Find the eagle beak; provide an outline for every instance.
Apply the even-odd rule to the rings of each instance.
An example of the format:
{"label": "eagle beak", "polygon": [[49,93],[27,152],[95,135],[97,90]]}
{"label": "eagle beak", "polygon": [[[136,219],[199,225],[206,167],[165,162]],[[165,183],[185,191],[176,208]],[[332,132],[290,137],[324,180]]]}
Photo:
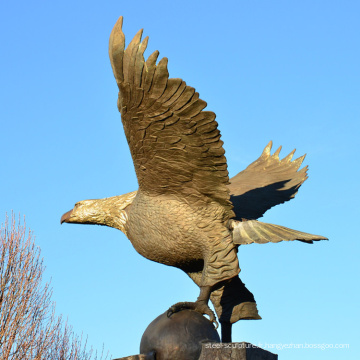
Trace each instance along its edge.
{"label": "eagle beak", "polygon": [[69,222],[68,221],[70,218],[72,214],[73,210],[71,210],[62,215],[61,220],[61,224],[65,222]]}

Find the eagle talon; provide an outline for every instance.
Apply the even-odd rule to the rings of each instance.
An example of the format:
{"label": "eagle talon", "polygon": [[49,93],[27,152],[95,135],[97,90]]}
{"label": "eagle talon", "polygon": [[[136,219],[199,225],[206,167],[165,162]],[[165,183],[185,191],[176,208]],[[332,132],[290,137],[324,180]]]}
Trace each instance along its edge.
{"label": "eagle talon", "polygon": [[203,315],[207,315],[209,316],[209,320],[214,324],[215,329],[219,328],[218,327],[218,323],[216,320],[215,314],[214,313],[205,302],[201,301],[196,301],[198,302],[180,302],[175,304],[168,309],[167,313],[167,317],[171,317],[171,315],[177,312],[188,309],[191,310],[197,311],[199,313]]}
{"label": "eagle talon", "polygon": [[171,317],[171,315],[182,310],[189,309],[190,309],[194,310],[194,306],[191,304],[195,304],[196,303],[184,302],[180,302],[173,305],[168,309],[167,313],[167,317]]}

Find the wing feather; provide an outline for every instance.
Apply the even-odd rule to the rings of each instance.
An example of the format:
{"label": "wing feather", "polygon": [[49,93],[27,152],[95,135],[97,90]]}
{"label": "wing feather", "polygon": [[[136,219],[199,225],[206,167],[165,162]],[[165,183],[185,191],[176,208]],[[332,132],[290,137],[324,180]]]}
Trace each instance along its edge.
{"label": "wing feather", "polygon": [[294,198],[299,188],[307,178],[307,166],[299,170],[300,167],[306,155],[304,155],[292,161],[295,150],[281,160],[279,159],[280,147],[271,155],[272,141],[265,148],[260,157],[243,171],[238,174],[231,179],[229,187],[231,196],[231,200],[234,206],[234,211],[238,220],[244,218],[249,220],[260,218],[269,209],[274,206]]}
{"label": "wing feather", "polygon": [[250,220],[241,222],[237,221],[232,221],[232,230],[233,240],[235,244],[242,245],[254,243],[263,244],[271,242],[276,243],[283,241],[290,241],[297,240],[308,243],[313,243],[313,241],[328,240],[327,238],[319,235],[315,235],[291,229],[278,225],[260,222],[256,220]]}
{"label": "wing feather", "polygon": [[124,36],[122,32],[122,18],[120,18],[114,28],[110,37],[109,54],[113,70],[119,89],[118,109],[121,113],[123,125],[134,163],[140,190],[150,195],[171,195],[190,203],[208,202],[220,204],[223,208],[223,218],[231,218],[233,215],[228,186],[229,181],[226,160],[214,112],[204,111],[207,105],[195,90],[180,79],[170,79],[167,67],[168,62],[167,58],[163,58],[156,64],[159,54],[158,50],[151,54],[145,62],[144,54],[148,41],[148,37],[141,41],[142,29],[137,33],[126,49]]}
{"label": "wing feather", "polygon": [[124,80],[123,73],[123,55],[125,47],[125,37],[121,30],[122,28],[123,19],[124,18],[120,17],[113,29],[110,36],[109,43],[109,54],[111,54],[110,59],[111,64],[115,78],[118,84]]}

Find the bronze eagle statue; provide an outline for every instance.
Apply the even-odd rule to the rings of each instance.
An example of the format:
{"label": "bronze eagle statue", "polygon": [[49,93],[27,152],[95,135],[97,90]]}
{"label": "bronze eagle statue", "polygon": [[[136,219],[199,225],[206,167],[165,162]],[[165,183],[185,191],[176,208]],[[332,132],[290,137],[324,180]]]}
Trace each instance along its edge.
{"label": "bronze eagle statue", "polygon": [[184,302],[173,305],[168,311],[168,315],[187,308],[209,315],[211,321],[216,322],[215,315],[207,304],[211,300],[222,328],[222,341],[231,342],[231,325],[241,319],[260,319],[253,294],[247,289],[238,276],[240,270],[237,255],[239,245],[297,240],[309,243],[327,238],[257,221],[270,208],[293,198],[307,177],[307,166],[299,170],[305,156],[292,160],[294,151],[280,161],[279,154],[281,148],[271,155],[272,142],[267,145],[259,158],[229,181],[226,158],[214,112],[204,110],[206,104],[195,90],[179,78],[169,78],[167,67],[168,58],[162,58],[157,64],[158,50],[151,54],[145,62],[144,54],[148,41],[148,36],[141,42],[142,30],[138,32],[126,49],[121,16],[113,28],[110,38],[109,52],[112,68],[119,90],[118,107],[131,153],[139,185],[138,191],[103,199],[79,201],[74,208],[62,216],[61,222],[104,225],[119,229],[127,236],[138,253],[150,260],[182,269],[200,288],[200,294],[196,302]]}

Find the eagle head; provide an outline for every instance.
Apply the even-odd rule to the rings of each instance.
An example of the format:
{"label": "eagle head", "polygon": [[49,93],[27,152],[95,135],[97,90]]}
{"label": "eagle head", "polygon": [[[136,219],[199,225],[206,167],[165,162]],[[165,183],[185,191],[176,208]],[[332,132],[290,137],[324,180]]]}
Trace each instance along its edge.
{"label": "eagle head", "polygon": [[127,216],[126,209],[132,202],[135,197],[137,192],[136,191],[122,195],[102,199],[86,200],[80,201],[76,203],[73,209],[62,215],[61,219],[61,223],[92,224],[103,225],[119,229],[126,234],[125,227]]}

